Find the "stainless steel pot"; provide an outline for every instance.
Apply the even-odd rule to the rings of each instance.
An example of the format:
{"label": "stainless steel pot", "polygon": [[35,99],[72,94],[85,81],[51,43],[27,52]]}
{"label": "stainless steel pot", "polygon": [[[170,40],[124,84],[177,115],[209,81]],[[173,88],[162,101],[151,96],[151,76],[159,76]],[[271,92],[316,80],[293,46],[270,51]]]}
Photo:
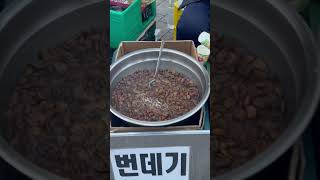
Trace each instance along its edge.
{"label": "stainless steel pot", "polygon": [[274,76],[278,77],[281,83],[286,103],[286,119],[288,122],[288,126],[279,138],[268,148],[253,159],[239,167],[220,176],[215,178],[217,180],[235,180],[246,179],[269,165],[286,151],[301,135],[311,120],[319,102],[320,90],[320,61],[319,50],[316,44],[313,36],[310,30],[299,15],[294,8],[289,6],[285,1],[275,0],[248,0],[244,3],[237,0],[215,0],[211,2],[212,28],[223,34],[227,37],[234,39],[249,50],[262,57],[269,66]]}
{"label": "stainless steel pot", "polygon": [[39,0],[14,0],[0,14],[0,84],[1,88],[0,109],[0,156],[12,166],[24,174],[32,179],[39,180],[60,180],[64,178],[50,172],[43,168],[33,163],[19,154],[8,143],[5,135],[6,133],[7,120],[4,115],[7,110],[9,99],[14,91],[17,80],[20,79],[26,64],[32,63],[38,60],[38,52],[42,49],[55,46],[60,43],[73,37],[82,31],[86,31],[92,28],[102,29],[109,24],[107,16],[108,11],[104,0],[68,0],[64,1],[58,0],[45,1]]}
{"label": "stainless steel pot", "polygon": [[[179,117],[173,119],[162,121],[154,122],[150,122],[133,119],[122,114],[110,106],[110,110],[114,115],[123,120],[129,123],[142,126],[165,126],[173,124],[178,123],[185,120],[200,110],[206,102],[209,96],[210,92],[210,80],[209,75],[205,67],[192,57],[184,53],[175,50],[169,49],[163,49],[160,66],[159,65],[159,69],[165,69],[174,70],[185,75],[195,82],[198,87],[200,91],[200,100],[198,104],[192,110],[185,114]],[[143,50],[135,51],[121,58],[110,66],[110,92],[112,92],[116,85],[123,77],[132,73],[138,70],[143,70],[148,69],[150,70],[155,69],[157,60],[159,53],[159,49],[145,49]]]}

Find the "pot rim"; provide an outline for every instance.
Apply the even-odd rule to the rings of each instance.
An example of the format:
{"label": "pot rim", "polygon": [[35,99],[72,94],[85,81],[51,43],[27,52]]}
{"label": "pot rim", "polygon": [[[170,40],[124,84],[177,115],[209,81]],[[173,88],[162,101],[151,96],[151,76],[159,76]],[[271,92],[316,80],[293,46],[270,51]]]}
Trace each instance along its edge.
{"label": "pot rim", "polygon": [[[320,97],[320,71],[318,70],[320,63],[320,54],[319,47],[316,42],[313,34],[310,29],[300,15],[291,7],[283,1],[265,0],[266,3],[279,12],[289,23],[291,28],[295,30],[297,37],[303,45],[305,54],[307,59],[316,59],[317,64],[312,71],[318,77],[315,83],[316,85],[313,90],[308,92],[300,105],[297,109],[296,115],[290,120],[296,124],[290,124],[283,132],[277,140],[270,145],[267,149],[255,157],[239,167],[238,167],[218,176],[214,177],[214,180],[234,180],[245,179],[252,176],[268,166],[283,154],[297,141],[309,124],[317,108]],[[224,3],[227,1],[219,0],[211,0],[211,5],[220,7],[238,15],[246,18],[248,15],[243,13],[235,8]],[[250,22],[255,24],[255,20]]]}
{"label": "pot rim", "polygon": [[[118,111],[110,105],[110,112],[119,118],[129,123],[138,125],[143,126],[155,127],[172,125],[173,124],[180,122],[190,117],[200,110],[204,105],[207,101],[210,95],[210,77],[208,72],[202,64],[195,59],[189,55],[186,55],[188,54],[176,50],[164,48],[163,52],[179,54],[177,55],[182,56],[187,59],[194,63],[201,71],[203,74],[205,78],[206,82],[205,81],[204,93],[201,99],[197,105],[191,110],[187,113],[183,115],[173,119],[163,121],[151,122],[139,120],[134,119],[124,115]],[[129,53],[122,57],[118,60],[111,64],[110,68],[110,72],[122,62],[124,61],[128,61],[130,57],[140,53],[157,52],[161,49],[158,48],[149,48],[147,49],[139,50]],[[118,74],[114,77],[113,78],[110,73],[110,80],[114,79]],[[110,81],[110,88],[112,82]],[[126,69],[130,67],[128,67],[123,68]]]}
{"label": "pot rim", "polygon": [[[37,180],[62,180],[67,179],[52,172],[51,172],[44,168],[34,163],[29,160],[24,156],[16,151],[15,149],[11,147],[3,137],[0,137],[0,157],[6,162],[13,168],[20,172],[24,175],[30,178]],[[34,3],[34,0],[12,0],[2,11],[0,14],[0,32],[2,32],[10,22],[13,19],[25,8]],[[93,0],[85,2],[86,1],[81,1],[69,0],[79,5],[77,6],[72,6],[72,8],[67,8],[60,11],[58,16],[54,16],[53,21],[54,21],[74,11],[85,7],[91,5],[104,2],[103,0]],[[41,30],[43,27],[37,25],[37,30]],[[0,74],[4,72],[4,68],[0,68]],[[52,19],[49,19],[48,23],[45,25],[50,24]],[[32,32],[32,36],[35,32]]]}

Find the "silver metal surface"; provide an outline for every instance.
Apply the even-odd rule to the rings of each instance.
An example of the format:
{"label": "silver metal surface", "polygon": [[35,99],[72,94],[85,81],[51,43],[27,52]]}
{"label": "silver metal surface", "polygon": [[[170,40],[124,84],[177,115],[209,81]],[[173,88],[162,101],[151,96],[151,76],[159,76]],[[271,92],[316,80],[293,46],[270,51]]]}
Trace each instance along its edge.
{"label": "silver metal surface", "polygon": [[39,51],[47,48],[54,47],[58,44],[75,36],[80,32],[92,29],[103,29],[105,24],[109,25],[109,18],[106,18],[106,8],[103,0],[69,0],[65,1],[57,0],[44,1],[26,0],[11,0],[11,3],[0,13],[0,42],[2,42],[0,49],[0,81],[1,91],[0,114],[0,155],[2,159],[31,179],[36,180],[64,180],[65,178],[47,170],[39,164],[35,164],[20,153],[16,152],[14,147],[9,144],[4,136],[8,121],[5,117],[6,108],[14,90],[17,80],[20,79],[27,64],[31,64],[38,60]]}
{"label": "silver metal surface", "polygon": [[[199,130],[197,131],[183,131],[161,132],[149,132],[127,133],[110,133],[110,149],[142,148],[170,147],[175,146],[188,146],[191,148],[190,155],[190,180],[210,180],[210,130]],[[113,171],[110,165],[110,179],[114,180]]]}
{"label": "silver metal surface", "polygon": [[165,41],[164,43],[164,40],[162,40],[159,52],[159,56],[158,58],[156,67],[155,72],[153,78],[149,83],[149,87],[150,87],[155,84],[153,83],[155,82],[158,71],[158,70],[160,63],[162,52],[164,45]]}
{"label": "silver metal surface", "polygon": [[[263,58],[270,68],[270,70],[280,82],[286,104],[286,119],[289,123],[282,133],[270,146],[260,153],[254,158],[242,165],[214,178],[214,180],[234,180],[247,179],[251,176],[269,165],[289,149],[301,135],[313,117],[319,103],[320,82],[319,76],[320,62],[317,45],[310,30],[297,12],[283,1],[273,0],[264,0],[260,1],[252,0],[247,0],[245,5],[237,0],[211,0],[211,14],[213,17],[211,24],[213,29],[218,32],[223,33],[224,37],[231,37],[237,40],[253,53]],[[237,30],[234,30],[236,24]]]}
{"label": "silver metal surface", "polygon": [[[158,69],[164,69],[175,70],[175,71],[183,74],[192,80],[198,87],[200,94],[200,100],[198,104],[192,110],[185,114],[179,117],[172,119],[164,121],[154,122],[149,122],[137,120],[126,116],[122,114],[115,109],[110,105],[110,111],[119,118],[124,120],[130,123],[143,126],[164,126],[173,124],[184,120],[188,118],[200,110],[208,99],[210,92],[210,78],[209,74],[203,65],[199,63],[196,59],[184,53],[175,50],[169,49],[164,48],[162,54],[161,61],[161,65]],[[110,92],[112,92],[116,85],[122,78],[139,70],[146,70],[144,69],[152,70],[156,66],[157,60],[159,53],[159,49],[146,49],[133,52],[121,58],[110,66]]]}

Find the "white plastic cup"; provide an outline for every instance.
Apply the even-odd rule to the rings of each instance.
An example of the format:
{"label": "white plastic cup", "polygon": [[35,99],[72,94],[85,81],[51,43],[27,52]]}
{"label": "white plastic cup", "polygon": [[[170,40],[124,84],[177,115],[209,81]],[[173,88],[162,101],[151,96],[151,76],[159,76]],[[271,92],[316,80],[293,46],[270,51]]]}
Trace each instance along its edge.
{"label": "white plastic cup", "polygon": [[210,49],[210,34],[206,32],[203,32],[199,35],[198,40],[202,45],[203,45]]}

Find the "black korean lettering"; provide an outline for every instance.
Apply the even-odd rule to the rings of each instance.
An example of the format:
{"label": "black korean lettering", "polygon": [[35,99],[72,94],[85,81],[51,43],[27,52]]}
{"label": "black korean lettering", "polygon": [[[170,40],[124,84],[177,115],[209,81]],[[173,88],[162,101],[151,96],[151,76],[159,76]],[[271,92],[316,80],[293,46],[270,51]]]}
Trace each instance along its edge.
{"label": "black korean lettering", "polygon": [[157,153],[157,165],[158,175],[161,176],[162,174],[162,162],[161,153]]}
{"label": "black korean lettering", "polygon": [[182,153],[181,156],[181,176],[186,176],[186,171],[187,161],[186,163],[187,159],[187,154],[186,153]]}
{"label": "black korean lettering", "polygon": [[115,155],[116,164],[119,169],[120,176],[124,177],[137,176],[140,174],[136,173],[126,173],[124,168],[130,168],[130,163],[132,168],[132,170],[138,170],[137,166],[136,155],[134,154],[130,154],[130,158],[129,159],[129,155],[123,155],[122,157],[119,155]]}
{"label": "black korean lettering", "polygon": [[172,163],[171,167],[167,170],[166,171],[168,174],[172,172],[176,167],[178,163],[178,155],[180,154],[176,153],[166,153],[166,157],[172,157]]}
{"label": "black korean lettering", "polygon": [[[155,153],[150,153],[150,160],[147,162],[146,158],[148,158],[149,154],[140,154],[141,166],[142,170],[141,168],[143,174],[152,174],[150,175],[155,176],[157,175],[156,168],[156,158]],[[148,166],[149,168],[146,167]]]}

